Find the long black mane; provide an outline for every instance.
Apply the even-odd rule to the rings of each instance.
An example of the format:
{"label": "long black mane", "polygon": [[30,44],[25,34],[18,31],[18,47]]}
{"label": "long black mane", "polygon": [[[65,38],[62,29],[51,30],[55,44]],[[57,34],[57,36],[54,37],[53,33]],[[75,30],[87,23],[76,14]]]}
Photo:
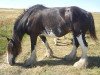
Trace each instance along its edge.
{"label": "long black mane", "polygon": [[[18,35],[23,35],[21,34],[25,33],[26,28],[28,25],[27,21],[28,23],[28,17],[29,19],[30,15],[34,14],[40,10],[42,10],[48,8],[42,5],[35,5],[31,7],[21,14],[16,21],[14,25],[14,32],[20,34]],[[26,27],[26,25],[27,25],[27,26]]]}

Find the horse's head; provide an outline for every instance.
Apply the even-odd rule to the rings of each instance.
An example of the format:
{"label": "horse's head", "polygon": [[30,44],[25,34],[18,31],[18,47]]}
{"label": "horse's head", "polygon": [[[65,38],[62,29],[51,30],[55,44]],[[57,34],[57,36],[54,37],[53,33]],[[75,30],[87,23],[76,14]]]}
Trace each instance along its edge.
{"label": "horse's head", "polygon": [[8,48],[8,52],[7,59],[8,63],[11,65],[15,64],[15,59],[20,52],[21,50],[21,44],[17,42],[12,39],[10,39],[8,45],[7,50]]}

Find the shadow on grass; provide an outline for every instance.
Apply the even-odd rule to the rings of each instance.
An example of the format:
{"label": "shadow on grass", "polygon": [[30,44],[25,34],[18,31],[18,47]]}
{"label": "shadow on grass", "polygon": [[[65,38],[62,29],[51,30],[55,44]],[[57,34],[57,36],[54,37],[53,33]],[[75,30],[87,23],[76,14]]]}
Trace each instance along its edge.
{"label": "shadow on grass", "polygon": [[43,60],[38,62],[37,65],[40,66],[45,66],[46,65],[51,66],[64,65],[73,65],[75,61],[67,61],[58,59],[56,60]]}
{"label": "shadow on grass", "polygon": [[89,56],[88,59],[88,67],[86,68],[91,68],[96,67],[100,68],[100,56]]}
{"label": "shadow on grass", "polygon": [[65,46],[72,45],[72,41],[71,43],[65,43],[59,42],[55,45],[58,46]]}
{"label": "shadow on grass", "polygon": [[[41,66],[41,67],[46,65],[51,66],[64,65],[68,65],[68,66],[72,65],[81,58],[78,57],[74,60],[72,60],[68,61],[70,60],[65,60],[61,58],[57,57],[54,57],[54,59],[45,59],[37,62],[35,66],[36,67],[37,66]],[[100,67],[100,57],[99,56],[97,57],[93,56],[89,56],[88,59],[88,64],[87,68],[99,67],[98,68]],[[22,66],[23,68],[24,63],[16,63],[15,66]]]}

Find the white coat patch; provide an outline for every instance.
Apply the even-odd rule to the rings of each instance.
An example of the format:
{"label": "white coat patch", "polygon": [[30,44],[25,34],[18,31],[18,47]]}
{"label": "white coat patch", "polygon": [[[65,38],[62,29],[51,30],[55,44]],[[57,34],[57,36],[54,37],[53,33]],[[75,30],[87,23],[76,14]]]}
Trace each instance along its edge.
{"label": "white coat patch", "polygon": [[7,52],[7,62],[8,64],[10,60],[11,61],[13,57],[14,56],[10,53],[8,54]]}

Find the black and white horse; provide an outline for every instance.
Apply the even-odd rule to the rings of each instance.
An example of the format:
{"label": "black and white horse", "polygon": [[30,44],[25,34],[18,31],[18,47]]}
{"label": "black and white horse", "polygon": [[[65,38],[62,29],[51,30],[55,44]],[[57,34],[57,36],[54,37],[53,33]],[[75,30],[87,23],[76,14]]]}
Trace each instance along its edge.
{"label": "black and white horse", "polygon": [[12,65],[16,64],[15,63],[15,60],[18,54],[20,53],[21,49],[21,42],[24,35],[26,33],[30,36],[31,42],[31,54],[30,58],[28,58],[25,62],[25,66],[31,66],[35,64],[36,62],[36,57],[35,48],[37,40],[38,35],[42,40],[46,46],[47,47],[46,56],[48,56],[48,57],[53,55],[53,53],[46,39],[46,35],[52,36],[59,37],[63,36],[68,33],[71,32],[73,33],[73,46],[72,50],[70,54],[65,56],[65,59],[72,59],[76,56],[77,50],[77,49],[79,46],[80,45],[82,49],[82,55],[80,59],[73,65],[76,67],[86,67],[87,65],[87,54],[88,46],[85,37],[86,32],[88,31],[90,32],[90,36],[95,40],[97,39],[95,30],[94,21],[94,20],[91,13],[84,10],[78,7],[73,6],[69,7],[62,7],[48,8],[42,5],[35,5],[26,10],[24,13],[19,16],[14,25],[13,31],[13,35],[8,44],[8,55],[7,59],[9,64]]}

